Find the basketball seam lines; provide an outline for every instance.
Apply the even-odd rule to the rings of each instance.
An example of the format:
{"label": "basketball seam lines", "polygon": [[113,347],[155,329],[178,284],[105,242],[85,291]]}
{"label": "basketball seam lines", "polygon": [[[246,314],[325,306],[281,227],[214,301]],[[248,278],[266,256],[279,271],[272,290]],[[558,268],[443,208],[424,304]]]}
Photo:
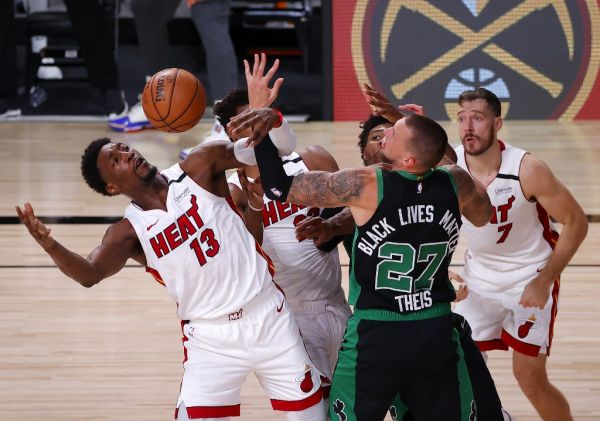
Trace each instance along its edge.
{"label": "basketball seam lines", "polygon": [[[189,103],[183,111],[175,118],[171,124],[175,123],[180,118],[188,111],[193,104],[199,89],[199,81],[197,80],[195,91]],[[189,121],[182,123],[175,126],[168,126],[176,130],[180,127],[184,126],[191,123],[193,121]],[[173,93],[172,92],[171,97],[173,97]]]}

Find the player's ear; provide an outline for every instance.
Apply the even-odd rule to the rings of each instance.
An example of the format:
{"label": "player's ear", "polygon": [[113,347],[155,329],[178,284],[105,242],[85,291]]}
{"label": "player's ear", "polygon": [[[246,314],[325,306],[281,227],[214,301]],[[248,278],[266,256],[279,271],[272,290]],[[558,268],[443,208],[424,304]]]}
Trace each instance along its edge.
{"label": "player's ear", "polygon": [[494,127],[496,132],[499,132],[502,127],[503,123],[503,118],[501,117],[497,117],[495,118]]}
{"label": "player's ear", "polygon": [[108,182],[105,188],[105,189],[108,194],[112,196],[113,196],[117,195],[121,193],[121,189],[116,184]]}

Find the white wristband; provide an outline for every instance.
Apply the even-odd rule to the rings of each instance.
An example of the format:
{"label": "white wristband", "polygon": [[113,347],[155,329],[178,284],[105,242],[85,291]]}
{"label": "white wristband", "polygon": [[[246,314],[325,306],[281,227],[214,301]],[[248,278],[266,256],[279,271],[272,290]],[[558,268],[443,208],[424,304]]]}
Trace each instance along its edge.
{"label": "white wristband", "polygon": [[248,206],[251,210],[255,211],[260,212],[262,211],[264,207],[264,203],[263,202],[263,207],[259,208],[257,208],[253,207],[250,201],[248,199]]}
{"label": "white wristband", "polygon": [[248,165],[256,165],[257,163],[255,155],[254,148],[252,147],[248,147],[245,145],[248,138],[244,138],[234,142],[234,154],[237,160],[241,163]]}
{"label": "white wristband", "polygon": [[288,156],[295,150],[296,146],[296,138],[287,121],[284,118],[280,127],[271,129],[269,133],[271,140],[278,150],[280,156]]}

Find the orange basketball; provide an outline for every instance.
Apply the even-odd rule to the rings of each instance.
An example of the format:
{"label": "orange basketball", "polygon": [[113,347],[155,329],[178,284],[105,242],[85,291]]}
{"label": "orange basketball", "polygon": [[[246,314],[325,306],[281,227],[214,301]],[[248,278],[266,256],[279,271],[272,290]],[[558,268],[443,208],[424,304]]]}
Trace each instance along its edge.
{"label": "orange basketball", "polygon": [[206,106],[206,96],[204,88],[200,81],[191,73],[183,69],[170,68],[159,71],[149,79],[144,88],[142,98],[142,107],[147,118],[156,129],[167,132],[183,132],[195,126],[202,117]]}

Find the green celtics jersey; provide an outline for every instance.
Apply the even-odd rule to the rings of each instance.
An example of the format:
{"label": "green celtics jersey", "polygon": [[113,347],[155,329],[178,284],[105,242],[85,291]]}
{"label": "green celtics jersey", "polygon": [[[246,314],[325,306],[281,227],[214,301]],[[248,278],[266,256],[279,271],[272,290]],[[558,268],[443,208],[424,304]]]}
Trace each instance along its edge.
{"label": "green celtics jersey", "polygon": [[420,176],[401,171],[388,171],[377,169],[379,204],[371,219],[364,225],[356,228],[352,247],[350,285],[350,302],[357,309],[382,309],[402,313],[408,313],[426,309],[437,303],[448,303],[455,299],[454,289],[448,279],[448,267],[457,244],[461,221],[456,186],[452,176],[445,168],[438,168]]}

